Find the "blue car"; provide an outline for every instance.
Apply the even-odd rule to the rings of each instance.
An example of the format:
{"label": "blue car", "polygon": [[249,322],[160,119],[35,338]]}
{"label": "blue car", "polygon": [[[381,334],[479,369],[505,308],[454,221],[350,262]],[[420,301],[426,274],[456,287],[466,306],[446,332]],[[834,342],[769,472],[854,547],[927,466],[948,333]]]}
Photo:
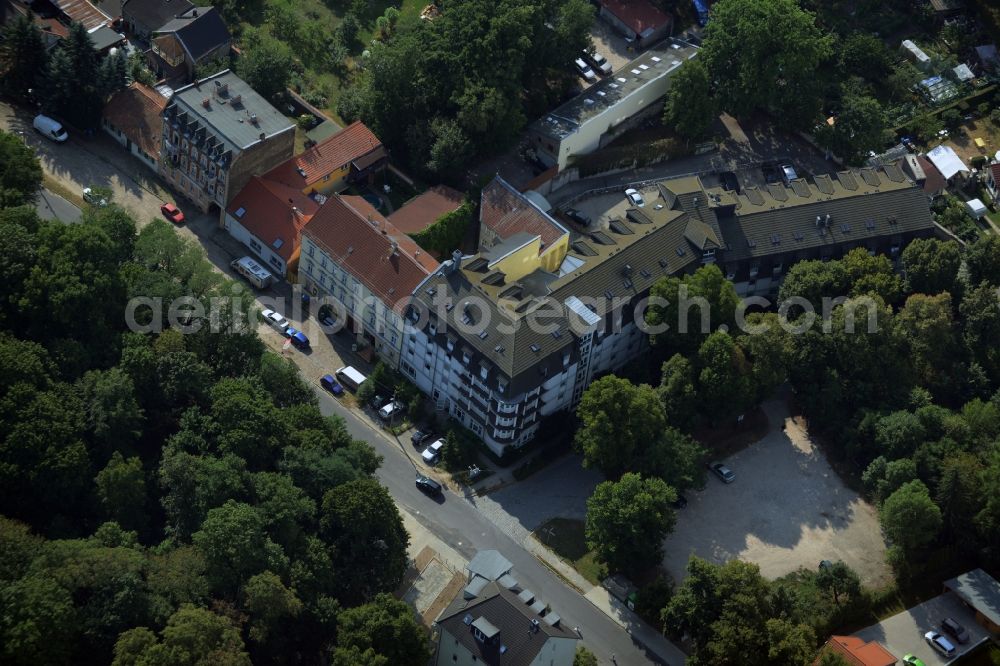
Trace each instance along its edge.
{"label": "blue car", "polygon": [[284,333],[290,338],[292,345],[300,349],[308,349],[310,346],[310,342],[307,336],[303,333],[292,327],[288,327]]}
{"label": "blue car", "polygon": [[343,388],[332,375],[328,374],[322,377],[320,381],[322,386],[336,396],[339,396],[343,394]]}

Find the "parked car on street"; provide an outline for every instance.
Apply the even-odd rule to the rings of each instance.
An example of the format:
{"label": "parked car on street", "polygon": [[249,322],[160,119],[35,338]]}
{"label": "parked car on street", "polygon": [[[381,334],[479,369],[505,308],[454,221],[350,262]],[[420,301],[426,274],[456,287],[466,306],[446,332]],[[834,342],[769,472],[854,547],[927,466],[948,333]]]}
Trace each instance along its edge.
{"label": "parked car on street", "polygon": [[58,142],[65,142],[68,138],[68,134],[61,124],[57,121],[45,115],[39,114],[33,119],[33,127],[35,131],[49,139]]}
{"label": "parked car on street", "polygon": [[573,208],[568,208],[564,210],[564,215],[574,222],[583,226],[588,226],[591,222],[590,218],[578,210]]}
{"label": "parked car on street", "polygon": [[955,646],[946,638],[937,632],[931,631],[927,631],[924,636],[927,643],[943,656],[950,658],[954,656],[956,651]]}
{"label": "parked car on street", "polygon": [[335,379],[333,375],[327,374],[320,379],[321,386],[336,396],[341,396],[344,390],[341,384]]}
{"label": "parked car on street", "polygon": [[167,220],[179,225],[184,222],[185,218],[183,212],[172,203],[165,203],[160,206],[161,213]]}
{"label": "parked car on street", "polygon": [[640,192],[633,188],[629,188],[625,190],[625,195],[634,206],[641,207],[645,206],[645,202]]}
{"label": "parked car on street", "polygon": [[968,643],[969,639],[968,631],[959,623],[951,617],[946,617],[941,623],[942,629],[959,643],[964,644]]}
{"label": "parked car on street", "polygon": [[415,484],[417,488],[426,493],[433,496],[438,496],[442,494],[443,490],[441,484],[423,475],[417,474]]}
{"label": "parked car on street", "polygon": [[435,436],[432,430],[418,429],[411,434],[411,443],[415,448],[423,445],[432,439]]}
{"label": "parked car on street", "polygon": [[369,407],[376,411],[380,409],[388,402],[388,398],[381,394],[375,394],[369,402]]}
{"label": "parked car on street", "polygon": [[285,334],[291,341],[292,345],[301,350],[307,350],[310,346],[310,342],[307,336],[302,332],[290,326],[286,329]]}
{"label": "parked car on street", "polygon": [[604,55],[596,51],[592,53],[586,50],[583,53],[585,59],[592,65],[594,69],[598,71],[603,75],[608,75],[612,73],[612,67]]}
{"label": "parked car on street", "polygon": [[432,465],[436,464],[440,458],[440,453],[445,444],[445,439],[438,439],[425,449],[421,456],[425,463]]}
{"label": "parked car on street", "polygon": [[261,312],[261,315],[264,321],[282,333],[287,335],[287,330],[290,324],[289,324],[288,320],[273,310],[266,309]]}
{"label": "parked car on street", "polygon": [[908,666],[925,666],[924,662],[913,654],[908,654],[903,657],[903,662]]}
{"label": "parked car on street", "polygon": [[90,204],[97,207],[106,207],[108,203],[107,199],[90,187],[87,187],[82,190],[82,197],[86,203]]}
{"label": "parked car on street", "polygon": [[709,469],[721,480],[725,483],[732,483],[735,479],[735,475],[733,471],[725,465],[718,462],[714,462],[709,465]]}
{"label": "parked car on street", "polygon": [[579,73],[588,83],[592,83],[597,80],[597,76],[588,64],[581,58],[576,58],[574,63]]}

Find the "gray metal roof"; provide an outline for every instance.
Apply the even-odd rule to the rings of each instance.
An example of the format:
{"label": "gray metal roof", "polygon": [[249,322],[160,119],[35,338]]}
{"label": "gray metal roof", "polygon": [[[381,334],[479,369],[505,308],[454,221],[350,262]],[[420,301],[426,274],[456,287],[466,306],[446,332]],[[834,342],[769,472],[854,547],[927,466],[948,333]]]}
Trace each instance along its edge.
{"label": "gray metal roof", "polygon": [[175,33],[193,59],[197,61],[212,51],[231,40],[231,35],[219,12],[213,7],[196,7],[178,16],[155,31],[155,33]]}
{"label": "gray metal roof", "polygon": [[467,598],[472,598],[478,596],[490,581],[478,575],[474,575],[471,581],[467,584],[463,590],[463,592]]}
{"label": "gray metal roof", "polygon": [[[612,74],[586,89],[577,96],[541,117],[530,126],[533,130],[559,140],[577,131],[581,125],[651,83],[665,76],[670,76],[685,60],[695,57],[698,48],[685,42],[668,39],[650,48]],[[649,99],[650,104],[655,100]]]}
{"label": "gray metal roof", "polygon": [[175,90],[165,112],[170,119],[184,114],[185,125],[201,124],[211,129],[212,134],[228,143],[230,149],[244,150],[262,139],[288,131],[294,131],[294,123],[283,115],[245,82],[228,69],[214,75]]}
{"label": "gray metal roof", "polygon": [[945,581],[944,586],[952,591],[964,601],[988,619],[995,625],[1000,625],[1000,583],[981,568],[977,568],[950,580]]}
{"label": "gray metal roof", "polygon": [[480,576],[489,581],[494,581],[505,574],[509,573],[513,565],[496,550],[485,550],[478,552],[468,564],[467,567],[471,574]]}
{"label": "gray metal roof", "polygon": [[170,20],[175,16],[188,10],[193,6],[188,0],[125,0],[121,4],[121,12],[127,18],[133,19],[145,25],[154,30]]}

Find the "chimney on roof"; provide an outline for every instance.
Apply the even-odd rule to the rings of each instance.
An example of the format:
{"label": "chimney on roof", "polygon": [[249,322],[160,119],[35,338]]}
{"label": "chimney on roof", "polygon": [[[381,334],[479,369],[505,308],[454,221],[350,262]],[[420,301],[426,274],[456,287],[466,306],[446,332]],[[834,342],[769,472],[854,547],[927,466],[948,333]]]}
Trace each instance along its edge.
{"label": "chimney on roof", "polygon": [[198,12],[197,8],[196,8],[192,10],[192,17],[197,18],[198,14]]}
{"label": "chimney on roof", "polygon": [[462,261],[463,256],[461,250],[455,249],[452,253],[453,270],[456,272],[461,269]]}

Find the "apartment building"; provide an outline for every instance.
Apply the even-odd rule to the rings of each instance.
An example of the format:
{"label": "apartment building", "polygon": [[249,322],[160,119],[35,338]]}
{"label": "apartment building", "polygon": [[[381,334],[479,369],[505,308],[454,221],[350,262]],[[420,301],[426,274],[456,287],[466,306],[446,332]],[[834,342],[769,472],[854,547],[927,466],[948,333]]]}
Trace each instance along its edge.
{"label": "apartment building", "polygon": [[161,172],[180,193],[192,201],[204,212],[221,212],[254,175],[265,172],[291,157],[293,152],[295,125],[231,71],[225,70],[214,75],[175,90],[167,105],[162,118]]}
{"label": "apartment building", "polygon": [[792,182],[790,187],[748,188],[738,194],[705,187],[698,176],[664,181],[645,191],[646,207],[627,209],[622,217],[581,228],[558,222],[498,177],[482,192],[479,251],[470,257],[456,253],[418,285],[406,314],[408,325],[398,368],[436,401],[437,407],[474,432],[497,454],[532,440],[545,416],[575,407],[593,378],[620,367],[647,349],[647,336],[635,319],[636,306],[659,278],[691,272],[708,263],[718,263],[742,295],[774,293],[786,267],[795,261],[838,257],[855,246],[896,257],[910,238],[934,234],[934,224],[923,193],[893,165]]}
{"label": "apartment building", "polygon": [[337,304],[349,327],[358,336],[360,344],[370,345],[383,361],[393,368],[399,367],[405,329],[403,317],[409,295],[439,266],[437,261],[394,227],[362,197],[334,195],[323,203],[302,229],[298,279],[310,294],[330,298]]}
{"label": "apartment building", "polygon": [[689,43],[671,39],[657,44],[609,76],[602,79],[579,94],[534,122],[528,128],[531,145],[542,160],[551,166],[556,165],[560,171],[565,170],[573,156],[589,153],[605,145],[626,130],[650,115],[659,113],[673,75],[683,62],[696,56],[698,49]]}

